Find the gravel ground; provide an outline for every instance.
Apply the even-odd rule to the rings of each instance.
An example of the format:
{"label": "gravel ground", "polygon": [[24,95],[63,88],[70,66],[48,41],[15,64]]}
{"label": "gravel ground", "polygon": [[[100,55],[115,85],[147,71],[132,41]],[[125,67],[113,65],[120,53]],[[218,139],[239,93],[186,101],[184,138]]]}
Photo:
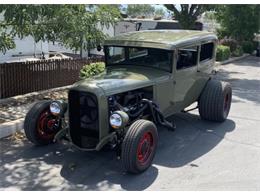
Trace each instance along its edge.
{"label": "gravel ground", "polygon": [[0,124],[2,123],[11,121],[19,119],[25,117],[25,116],[30,108],[37,102],[46,99],[44,100],[53,99],[67,99],[67,90],[56,90],[58,91],[46,92],[35,95],[27,96],[20,96],[19,98],[13,99],[12,99],[6,103],[0,103]]}

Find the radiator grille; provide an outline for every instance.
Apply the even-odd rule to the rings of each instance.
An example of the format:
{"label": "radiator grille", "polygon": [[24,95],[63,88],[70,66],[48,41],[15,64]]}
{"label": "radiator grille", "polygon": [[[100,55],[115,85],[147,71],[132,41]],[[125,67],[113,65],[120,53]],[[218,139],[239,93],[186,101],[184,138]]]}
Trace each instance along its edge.
{"label": "radiator grille", "polygon": [[98,103],[97,98],[94,94],[87,92],[83,92],[74,90],[70,90],[69,93],[69,117],[70,133],[73,143],[83,148],[95,148],[96,144],[98,143],[99,137],[99,122]]}

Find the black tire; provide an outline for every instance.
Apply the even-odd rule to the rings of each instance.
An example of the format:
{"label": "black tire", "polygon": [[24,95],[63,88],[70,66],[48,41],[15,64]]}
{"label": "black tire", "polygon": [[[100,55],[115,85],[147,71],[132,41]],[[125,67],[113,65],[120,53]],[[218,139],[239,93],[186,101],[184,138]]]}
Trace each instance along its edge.
{"label": "black tire", "polygon": [[121,155],[122,159],[122,162],[127,172],[136,174],[144,171],[150,167],[152,163],[155,153],[157,147],[158,139],[158,134],[157,129],[153,122],[146,120],[137,120],[131,125],[126,134],[122,144],[122,151]]}
{"label": "black tire", "polygon": [[[49,106],[51,102],[46,100],[47,101],[42,101],[37,103],[30,109],[25,118],[24,125],[24,129],[27,139],[36,145],[46,145],[52,143],[53,143],[53,139],[55,135],[61,128],[61,121],[57,116],[53,116],[50,112],[49,110]],[[49,126],[50,120],[52,124],[52,128],[49,127]]]}
{"label": "black tire", "polygon": [[232,89],[230,84],[229,83],[215,80],[210,80],[207,84],[201,95],[199,99],[199,112],[202,119],[207,120],[219,122],[221,122],[225,121],[229,113],[231,105],[232,97]]}

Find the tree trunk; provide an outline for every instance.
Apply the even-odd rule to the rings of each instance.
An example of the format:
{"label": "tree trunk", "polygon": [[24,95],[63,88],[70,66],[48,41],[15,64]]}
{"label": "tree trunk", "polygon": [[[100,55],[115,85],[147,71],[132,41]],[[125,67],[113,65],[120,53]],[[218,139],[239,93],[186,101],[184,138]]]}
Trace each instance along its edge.
{"label": "tree trunk", "polygon": [[83,34],[80,38],[80,58],[83,58],[83,54],[84,44],[83,46],[84,43]]}
{"label": "tree trunk", "polygon": [[80,50],[80,58],[83,58],[83,47],[81,45]]}

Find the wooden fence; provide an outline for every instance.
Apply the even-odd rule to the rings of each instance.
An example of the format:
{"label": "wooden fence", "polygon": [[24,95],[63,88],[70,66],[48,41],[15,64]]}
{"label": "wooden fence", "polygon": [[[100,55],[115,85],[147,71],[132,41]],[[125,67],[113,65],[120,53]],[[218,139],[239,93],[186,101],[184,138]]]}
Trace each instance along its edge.
{"label": "wooden fence", "polygon": [[8,63],[0,64],[0,99],[14,96],[36,91],[44,90],[52,88],[70,85],[79,80],[79,72],[83,65],[89,64],[89,63],[104,60],[101,58],[93,58],[91,59],[73,59],[51,60],[45,60],[30,62],[22,62]]}

